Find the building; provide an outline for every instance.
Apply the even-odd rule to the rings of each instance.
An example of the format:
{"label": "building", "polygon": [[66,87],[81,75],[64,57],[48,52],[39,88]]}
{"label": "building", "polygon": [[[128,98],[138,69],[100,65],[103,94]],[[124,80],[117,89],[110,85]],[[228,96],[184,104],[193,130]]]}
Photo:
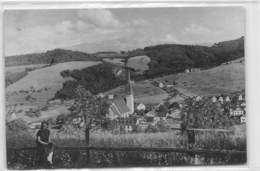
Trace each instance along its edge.
{"label": "building", "polygon": [[161,82],[160,81],[159,86],[160,88],[164,88],[164,84]]}
{"label": "building", "polygon": [[132,113],[128,107],[126,102],[125,100],[121,98],[117,98],[117,99],[112,100],[110,104],[109,110],[109,114],[108,112],[107,118],[108,118],[112,120],[118,118],[122,118],[120,117],[124,118],[129,117],[130,113],[131,115]]}
{"label": "building", "polygon": [[189,73],[190,71],[190,69],[185,69],[185,73]]}
{"label": "building", "polygon": [[109,112],[107,115],[108,118],[114,120],[112,119],[121,118],[126,118],[130,116],[130,115],[134,113],[134,95],[132,86],[133,82],[132,82],[130,77],[130,73],[129,71],[127,72],[128,82],[125,88],[125,97],[122,97],[114,98],[114,96],[109,96],[110,107],[109,108]]}
{"label": "building", "polygon": [[222,105],[224,101],[224,100],[222,96],[220,96],[218,100]]}
{"label": "building", "polygon": [[240,123],[246,123],[246,117],[245,116],[241,116],[240,119]]}
{"label": "building", "polygon": [[201,101],[202,99],[202,97],[198,96],[196,97],[196,101]]}
{"label": "building", "polygon": [[244,115],[244,110],[243,110],[239,107],[238,107],[234,110],[230,110],[230,116],[240,116]]}
{"label": "building", "polygon": [[212,98],[212,102],[214,103],[218,100],[217,99],[214,95]]}
{"label": "building", "polygon": [[227,102],[231,102],[230,97],[228,95],[225,100]]}
{"label": "building", "polygon": [[143,104],[141,103],[137,106],[137,110],[141,111],[139,110],[145,110],[146,108],[147,107]]}
{"label": "building", "polygon": [[196,72],[200,71],[200,68],[186,68],[185,71],[187,73],[192,72]]}
{"label": "building", "polygon": [[166,116],[167,118],[180,119],[181,119],[181,110],[177,109],[175,109],[171,111],[169,112],[171,113],[167,113]]}
{"label": "building", "polygon": [[241,101],[243,100],[243,96],[241,95],[239,95],[238,100]]}
{"label": "building", "polygon": [[244,102],[239,105],[244,108],[246,107],[246,103]]}

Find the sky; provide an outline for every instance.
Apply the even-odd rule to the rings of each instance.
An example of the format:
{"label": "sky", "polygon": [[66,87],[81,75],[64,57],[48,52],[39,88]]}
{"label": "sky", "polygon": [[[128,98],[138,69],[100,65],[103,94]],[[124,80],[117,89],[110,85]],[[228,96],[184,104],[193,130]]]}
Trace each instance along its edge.
{"label": "sky", "polygon": [[131,50],[135,48],[142,48],[146,46],[152,45],[169,43],[188,44],[207,44],[227,40],[235,39],[244,36],[245,28],[245,9],[241,7],[180,7],[178,8],[125,8],[103,9],[66,9],[44,10],[8,10],[4,12],[4,48],[5,56],[42,52],[57,48],[61,48],[81,50],[91,53],[98,51],[102,51],[113,50],[117,51],[124,50]]}

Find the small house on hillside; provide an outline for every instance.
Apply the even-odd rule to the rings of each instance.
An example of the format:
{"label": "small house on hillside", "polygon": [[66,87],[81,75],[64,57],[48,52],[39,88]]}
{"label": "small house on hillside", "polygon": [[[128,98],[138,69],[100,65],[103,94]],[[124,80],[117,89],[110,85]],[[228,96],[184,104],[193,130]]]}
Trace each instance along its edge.
{"label": "small house on hillside", "polygon": [[196,72],[200,71],[200,68],[186,68],[185,71],[187,73],[192,72]]}
{"label": "small house on hillside", "polygon": [[164,84],[161,82],[160,81],[159,86],[160,88],[164,88]]}
{"label": "small house on hillside", "polygon": [[108,99],[112,100],[113,98],[114,100],[114,94],[109,94],[108,97]]}

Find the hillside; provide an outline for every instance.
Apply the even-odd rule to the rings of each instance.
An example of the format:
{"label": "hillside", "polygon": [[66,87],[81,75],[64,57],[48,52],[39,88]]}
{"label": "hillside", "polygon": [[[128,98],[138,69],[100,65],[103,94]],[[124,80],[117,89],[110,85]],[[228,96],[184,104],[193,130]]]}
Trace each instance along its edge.
{"label": "hillside", "polygon": [[6,88],[7,96],[7,103],[24,103],[26,102],[25,97],[29,95],[29,93],[32,98],[36,98],[35,102],[37,103],[37,101],[41,102],[45,102],[49,99],[54,97],[55,93],[60,89],[61,89],[64,82],[68,80],[71,80],[73,78],[63,78],[60,73],[60,71],[86,68],[90,66],[96,65],[100,62],[83,61],[85,62],[79,61],[75,61],[73,62],[67,62],[58,64],[28,72],[28,74],[24,77],[16,82],[10,85]]}
{"label": "hillside", "polygon": [[73,61],[96,61],[100,60],[93,55],[77,51],[66,50],[60,49],[53,49],[55,50],[51,50],[44,53],[27,54],[23,55],[9,56],[5,57],[5,66],[12,66],[23,65],[40,64],[44,64],[57,63]]}
{"label": "hillside", "polygon": [[144,49],[145,54],[152,60],[149,64],[149,70],[144,73],[147,78],[153,78],[159,76],[182,72],[187,68],[193,68],[191,67],[201,68],[205,69],[220,65],[221,63],[233,60],[244,56],[244,39],[242,36],[241,38],[234,40],[217,43],[210,47],[205,46],[189,45],[185,45],[171,44],[161,45],[146,47]]}
{"label": "hillside", "polygon": [[75,92],[73,91],[79,84],[83,86],[93,94],[97,94],[101,92],[107,91],[123,84],[125,84],[125,78],[116,74],[116,70],[117,70],[115,66],[109,63],[102,63],[100,64],[95,66],[87,67],[82,69],[78,68],[64,74],[62,74],[65,78],[68,77],[73,78],[73,80],[66,81],[63,85],[62,89],[61,89],[56,93],[55,98],[72,98],[75,96]]}
{"label": "hillside", "polygon": [[175,88],[179,90],[182,93],[187,96],[202,95],[200,96],[211,95],[224,94],[239,91],[245,89],[245,67],[243,57],[242,59],[233,61],[228,64],[224,64],[217,67],[206,70],[196,72],[186,73],[182,73],[170,75],[155,79],[156,81],[168,83],[176,82]]}

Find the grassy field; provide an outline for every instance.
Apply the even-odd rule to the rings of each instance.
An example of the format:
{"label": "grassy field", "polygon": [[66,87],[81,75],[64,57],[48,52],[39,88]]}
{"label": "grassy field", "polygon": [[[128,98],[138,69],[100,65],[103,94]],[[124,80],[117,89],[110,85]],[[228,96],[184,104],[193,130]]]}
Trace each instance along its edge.
{"label": "grassy field", "polygon": [[48,67],[32,71],[27,76],[13,84],[7,87],[7,91],[9,92],[11,91],[28,90],[32,87],[37,90],[40,89],[47,87],[51,87],[59,85],[61,87],[63,82],[66,80],[60,75],[61,70],[62,71],[67,70],[79,69],[95,65],[99,63],[99,62],[80,61],[77,61],[73,62],[69,62],[61,63]]}
{"label": "grassy field", "polygon": [[177,84],[175,87],[182,93],[188,96],[201,95],[201,96],[208,95],[224,94],[245,89],[245,68],[244,63],[240,63],[239,61],[234,61],[229,64],[220,66],[207,70],[200,71],[196,72],[187,73],[183,73],[172,75],[162,77],[154,80],[162,82],[168,81],[171,82],[175,81]]}
{"label": "grassy field", "polygon": [[[159,88],[154,86],[148,81],[141,81],[133,84],[133,88],[134,92],[135,100],[136,103],[153,104],[161,103],[162,101],[163,100],[167,98],[168,96],[167,92]],[[116,88],[105,93],[106,94],[112,94],[123,95],[125,92],[125,87],[123,86],[119,86],[121,87]]]}
{"label": "grassy field", "polygon": [[[52,66],[39,69],[29,72],[26,76],[14,83],[10,85],[6,88],[6,105],[14,105],[18,104],[23,105],[29,105],[40,106],[45,104],[49,99],[53,98],[55,94],[58,90],[62,88],[62,84],[69,78],[63,78],[59,73],[64,70],[68,70],[79,69],[98,64],[100,62],[79,61],[74,62],[68,62],[57,64]],[[26,96],[30,96],[33,100],[26,100]]]}
{"label": "grassy field", "polygon": [[[109,132],[105,131],[99,131],[91,131],[90,138],[90,145],[100,147],[168,147],[183,148],[187,148],[187,136],[185,133],[183,134],[178,131],[161,132],[153,133],[140,133],[118,134],[113,134]],[[204,132],[206,133],[198,132],[196,134],[196,142],[194,148],[213,149],[245,150],[246,150],[246,144],[245,125],[235,127],[235,133],[224,133]],[[52,141],[58,146],[85,146],[84,135],[84,131],[79,129],[73,129],[69,128],[62,131],[51,130],[51,137]],[[35,138],[36,130],[26,131],[21,130],[14,132],[8,129],[7,134],[7,147],[30,147],[35,146]]]}
{"label": "grassy field", "polygon": [[5,68],[5,72],[13,73],[22,72],[26,70],[27,69],[35,69],[40,68],[46,65],[47,64],[33,64],[29,65],[25,65],[13,66],[9,66]]}
{"label": "grassy field", "polygon": [[148,63],[150,62],[150,58],[147,56],[136,56],[131,58],[130,57],[128,64],[129,67],[133,68],[138,71],[141,71],[142,72],[149,69]]}

